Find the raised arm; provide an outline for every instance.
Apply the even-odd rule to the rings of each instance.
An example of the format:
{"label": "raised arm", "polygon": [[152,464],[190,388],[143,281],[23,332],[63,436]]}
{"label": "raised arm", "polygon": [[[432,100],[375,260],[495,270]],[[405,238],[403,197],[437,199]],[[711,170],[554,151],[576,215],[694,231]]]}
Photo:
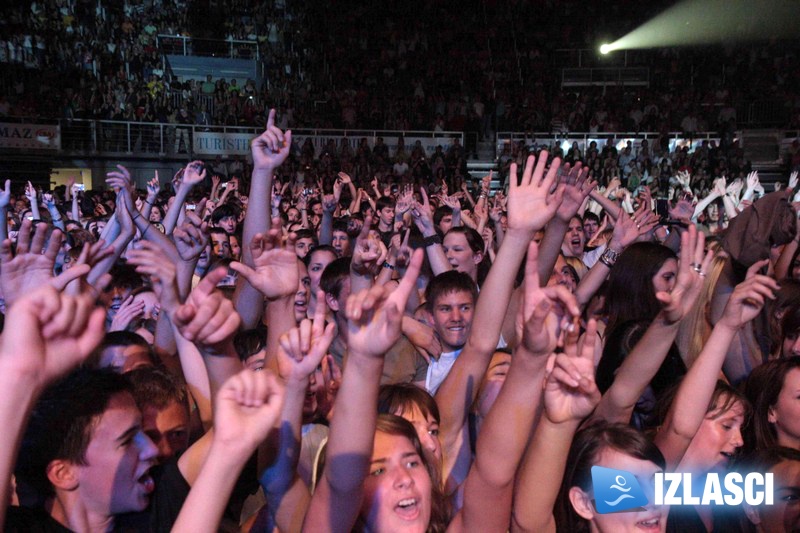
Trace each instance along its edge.
{"label": "raised arm", "polygon": [[325,325],[326,307],[323,292],[319,298],[313,322],[308,320],[281,336],[277,357],[279,373],[286,384],[286,398],[280,421],[278,451],[273,463],[261,474],[260,481],[267,498],[267,504],[276,524],[280,530],[287,533],[300,530],[310,499],[308,488],[297,473],[297,466],[300,453],[301,440],[302,412],[310,377],[314,373],[326,354],[335,334],[335,327],[333,323]]}
{"label": "raised arm", "polygon": [[11,193],[10,191],[11,181],[6,179],[4,189],[0,190],[0,243],[8,238],[8,223],[7,218],[8,206],[10,202]]}
{"label": "raised arm", "polygon": [[434,276],[453,269],[447,259],[442,246],[442,240],[436,231],[433,222],[433,213],[424,186],[420,189],[423,202],[421,203],[415,202],[411,209],[412,217],[416,225],[422,234],[424,239],[424,243],[429,262]]}
{"label": "raised arm", "polygon": [[713,259],[713,252],[704,253],[705,240],[702,233],[698,233],[694,226],[690,226],[689,230],[681,236],[681,249],[678,275],[676,285],[671,293],[659,292],[655,296],[665,305],[648,328],[641,340],[637,343],[618,369],[612,385],[605,393],[593,416],[610,422],[628,423],[635,404],[657,372],[676,337],[680,321],[688,314],[698,297],[703,283],[701,273],[707,272]]}
{"label": "raised arm", "polygon": [[[251,182],[249,199],[242,232],[243,243],[252,243],[258,234],[265,235],[270,229],[270,198],[275,171],[287,158],[291,150],[292,134],[288,129],[285,133],[275,126],[275,109],[270,109],[266,130],[251,142],[251,152],[254,164]],[[263,297],[259,291],[243,278],[238,281],[234,298],[236,311],[241,315],[246,328],[254,328],[261,317],[263,309]],[[244,246],[242,252],[242,263],[252,268],[255,267],[252,247]]]}
{"label": "raised arm", "polygon": [[[564,352],[555,356],[552,370],[547,377],[544,390],[544,413],[534,433],[517,476],[513,509],[512,532],[556,532],[553,512],[566,466],[566,462],[572,439],[581,421],[592,412],[601,397],[594,380],[593,343],[587,342],[578,347],[578,327],[566,332]],[[593,338],[596,333],[596,323],[593,319],[588,321],[586,338]]]}
{"label": "raised arm", "polygon": [[441,436],[445,460],[445,474],[448,474],[459,452],[460,438],[471,407],[477,395],[477,386],[481,381],[499,341],[501,330],[512,293],[514,280],[533,236],[554,214],[560,204],[562,189],[553,187],[557,174],[557,166],[545,174],[546,151],[536,164],[532,155],[529,160],[519,184],[516,178],[516,165],[512,165],[512,176],[508,204],[508,232],[495,262],[490,270],[477,302],[470,335],[464,348],[435,395],[441,416]]}
{"label": "raised arm", "polygon": [[[560,180],[564,187],[563,200],[557,211],[555,216],[548,224],[540,248],[539,274],[541,283],[547,284],[561,250],[561,245],[567,230],[570,219],[577,214],[585,199],[595,187],[597,183],[587,179],[588,169],[582,167],[582,163],[578,163],[573,167],[565,165]],[[551,164],[557,171],[562,162],[557,157]],[[543,150],[541,157],[545,156],[547,152]]]}
{"label": "raised arm", "polygon": [[423,259],[421,251],[416,251],[407,273],[396,290],[390,293],[385,287],[377,286],[349,297],[346,307],[348,322],[348,359],[344,369],[343,379],[335,402],[335,415],[331,423],[324,474],[317,487],[304,523],[304,531],[336,531],[349,532],[355,523],[361,503],[364,480],[367,476],[372,452],[377,415],[377,397],[384,356],[400,336],[402,314],[407,300],[415,285]]}
{"label": "raised arm", "polygon": [[[479,531],[506,531],[511,521],[512,499],[515,475],[533,429],[538,418],[542,393],[541,384],[546,372],[548,356],[556,346],[561,322],[572,324],[577,332],[578,309],[574,297],[562,286],[540,289],[537,270],[537,246],[532,242],[528,248],[523,307],[518,319],[521,331],[522,343],[515,352],[504,384],[495,402],[483,423],[477,441],[475,460],[466,480],[462,513],[463,523]],[[556,316],[555,309],[563,306],[567,313],[566,317]]]}
{"label": "raised arm", "polygon": [[164,220],[165,235],[172,235],[173,231],[178,223],[185,202],[192,188],[201,183],[205,179],[206,173],[206,169],[202,161],[191,161],[183,171],[179,186],[172,206],[168,211]]}
{"label": "raised arm", "polygon": [[[87,292],[73,297],[60,292],[50,286],[44,285],[23,295],[7,310],[4,334],[0,343],[0,418],[3,429],[0,439],[0,479],[6,480],[0,486],[0,523],[5,523],[5,512],[10,498],[10,481],[23,432],[36,401],[46,386],[85,360],[102,338],[105,314],[103,310],[94,306],[94,297]],[[84,275],[89,269],[80,268]]]}
{"label": "raised arm", "polygon": [[714,327],[702,350],[682,381],[665,420],[655,438],[655,442],[664,455],[667,462],[667,468],[673,471],[677,468],[683,456],[706,415],[725,357],[737,331],[757,316],[763,307],[766,299],[775,299],[774,293],[779,287],[773,278],[756,273],[769,263],[767,259],[754,264],[748,269],[745,281],[736,286],[725,308],[724,314]]}
{"label": "raised arm", "polygon": [[172,528],[172,532],[216,532],[239,474],[257,446],[266,436],[280,415],[284,394],[283,386],[270,371],[255,373],[247,368],[226,381],[216,398],[216,414],[214,431],[207,457],[198,476],[191,489]]}

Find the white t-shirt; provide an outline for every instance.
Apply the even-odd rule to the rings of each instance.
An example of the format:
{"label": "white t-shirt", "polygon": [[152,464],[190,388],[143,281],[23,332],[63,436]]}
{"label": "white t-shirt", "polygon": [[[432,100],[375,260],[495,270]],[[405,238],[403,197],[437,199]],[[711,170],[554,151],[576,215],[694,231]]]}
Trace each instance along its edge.
{"label": "white t-shirt", "polygon": [[438,360],[432,359],[428,367],[425,384],[425,388],[431,395],[435,395],[438,388],[444,380],[461,352],[461,350],[456,350],[458,351],[442,353]]}

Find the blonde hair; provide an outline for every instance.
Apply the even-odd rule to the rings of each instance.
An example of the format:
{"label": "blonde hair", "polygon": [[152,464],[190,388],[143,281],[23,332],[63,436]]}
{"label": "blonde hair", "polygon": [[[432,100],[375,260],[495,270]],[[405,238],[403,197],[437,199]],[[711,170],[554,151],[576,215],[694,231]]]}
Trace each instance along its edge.
{"label": "blonde hair", "polygon": [[575,270],[578,276],[579,280],[585,276],[589,269],[581,259],[577,257],[568,257],[564,256],[565,262]]}
{"label": "blonde hair", "polygon": [[719,244],[715,242],[708,246],[717,253],[705,278],[700,295],[688,315],[681,321],[676,342],[687,369],[697,359],[711,333],[712,327],[710,320],[710,313],[711,303],[716,285],[721,275],[728,258],[727,254],[721,250]]}

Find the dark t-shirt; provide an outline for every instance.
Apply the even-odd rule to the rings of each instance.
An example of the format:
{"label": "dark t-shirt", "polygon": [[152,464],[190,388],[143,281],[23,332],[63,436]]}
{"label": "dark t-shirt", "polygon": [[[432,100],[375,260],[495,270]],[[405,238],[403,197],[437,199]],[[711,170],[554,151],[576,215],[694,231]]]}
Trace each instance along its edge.
{"label": "dark t-shirt", "polygon": [[[156,485],[156,489],[152,496],[150,505],[144,511],[120,515],[115,518],[114,532],[169,532],[173,525],[188,494],[190,487],[178,469],[176,460],[154,468],[150,471]],[[20,507],[8,507],[4,532],[55,533],[68,533],[72,531],[52,518],[44,509],[35,509]]]}

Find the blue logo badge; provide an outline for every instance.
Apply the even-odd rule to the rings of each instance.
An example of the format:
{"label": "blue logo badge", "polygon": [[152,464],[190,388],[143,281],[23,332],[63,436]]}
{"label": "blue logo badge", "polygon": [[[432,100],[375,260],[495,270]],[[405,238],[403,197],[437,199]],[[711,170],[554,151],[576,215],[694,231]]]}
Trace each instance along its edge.
{"label": "blue logo badge", "polygon": [[647,505],[648,501],[636,478],[632,473],[622,470],[613,469],[597,466],[591,468],[593,486],[595,497],[595,506],[598,513],[603,514],[632,510],[636,510]]}

